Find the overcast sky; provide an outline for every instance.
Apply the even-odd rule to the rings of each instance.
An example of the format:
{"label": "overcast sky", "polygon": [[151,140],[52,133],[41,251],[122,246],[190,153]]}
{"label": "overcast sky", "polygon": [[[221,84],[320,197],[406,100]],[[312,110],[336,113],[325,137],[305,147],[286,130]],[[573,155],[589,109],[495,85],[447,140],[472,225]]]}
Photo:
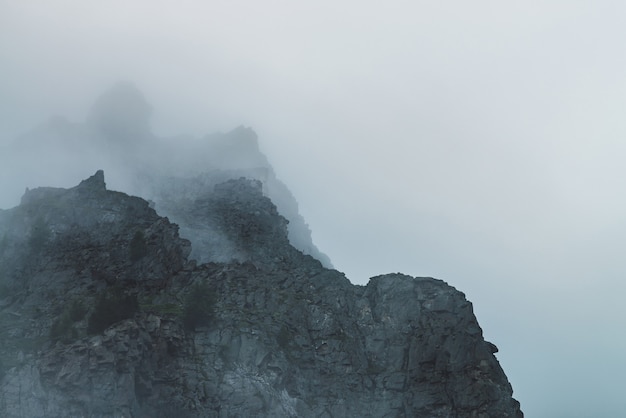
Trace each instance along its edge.
{"label": "overcast sky", "polygon": [[626,3],[618,1],[382,1],[191,1],[0,0],[0,142],[7,142],[57,113],[80,123],[95,97],[118,80],[131,80],[142,90],[155,109],[154,130],[162,135],[186,132],[198,135],[243,125],[252,127],[275,170],[296,196],[318,246],[353,283],[365,284],[370,276],[390,272],[439,277],[467,294],[487,337],[501,349],[497,355],[528,417],[626,417],[626,323],[625,284],[626,179]]}

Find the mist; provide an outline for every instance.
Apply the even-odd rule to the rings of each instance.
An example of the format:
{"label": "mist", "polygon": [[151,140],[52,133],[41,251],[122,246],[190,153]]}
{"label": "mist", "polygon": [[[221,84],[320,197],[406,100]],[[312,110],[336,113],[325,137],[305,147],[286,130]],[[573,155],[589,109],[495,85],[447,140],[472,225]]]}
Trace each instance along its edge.
{"label": "mist", "polygon": [[[391,272],[441,278],[467,294],[487,338],[500,348],[498,356],[527,417],[612,417],[626,415],[623,391],[626,309],[620,299],[624,291],[623,233],[626,228],[626,197],[621,187],[626,153],[624,29],[625,6],[616,2],[525,2],[521,4],[455,1],[433,4],[426,2],[317,2],[313,3],[232,1],[227,3],[115,1],[99,4],[65,0],[23,2],[10,0],[0,3],[0,143],[3,147],[0,208],[17,205],[25,187],[50,186],[69,187],[103,167],[109,189],[128,190],[123,164],[107,160],[76,138],[63,135],[63,125],[83,130],[95,99],[120,80],[132,80],[152,107],[149,133],[187,145],[182,135],[198,139],[215,132],[229,132],[241,125],[252,128],[276,175],[294,195],[315,243],[353,283],[365,284],[370,276]],[[25,139],[55,123],[66,146],[36,152],[47,157],[22,164],[31,151]]]}

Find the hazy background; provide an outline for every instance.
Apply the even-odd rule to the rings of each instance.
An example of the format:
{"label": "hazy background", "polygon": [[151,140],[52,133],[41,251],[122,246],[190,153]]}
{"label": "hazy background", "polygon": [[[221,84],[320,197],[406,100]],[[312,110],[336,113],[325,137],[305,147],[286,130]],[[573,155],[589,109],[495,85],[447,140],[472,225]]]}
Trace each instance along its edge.
{"label": "hazy background", "polygon": [[[243,124],[254,128],[277,174],[292,190],[313,232],[313,240],[354,283],[365,284],[370,276],[394,271],[442,278],[468,295],[487,338],[500,348],[498,356],[527,417],[626,417],[626,326],[625,284],[626,178],[626,3],[615,1],[384,1],[124,1],[0,0],[0,143],[11,140],[57,113],[82,122],[94,98],[119,79],[135,81],[155,108],[154,132],[165,135],[183,132],[199,135]],[[2,202],[19,202],[18,196],[0,196]]]}

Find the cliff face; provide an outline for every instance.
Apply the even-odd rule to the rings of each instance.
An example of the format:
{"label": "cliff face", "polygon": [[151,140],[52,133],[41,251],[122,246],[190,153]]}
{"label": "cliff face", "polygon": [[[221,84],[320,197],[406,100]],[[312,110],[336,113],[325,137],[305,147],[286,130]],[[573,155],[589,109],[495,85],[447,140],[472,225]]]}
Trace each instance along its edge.
{"label": "cliff face", "polygon": [[189,259],[190,242],[178,236],[178,227],[156,213],[145,200],[106,190],[102,171],[71,189],[42,188],[26,192],[20,206],[0,213],[0,417],[186,417],[284,416],[305,417],[522,417],[510,385],[494,356],[495,346],[484,340],[470,304],[461,292],[439,280],[392,274],[372,278],[367,286],[354,286],[341,274],[293,247],[288,240],[287,222],[262,192],[263,186],[257,180],[228,180],[191,199],[179,216],[189,225],[211,224],[207,231],[220,237],[204,236],[203,249],[219,254],[225,242],[239,261],[199,263]]}

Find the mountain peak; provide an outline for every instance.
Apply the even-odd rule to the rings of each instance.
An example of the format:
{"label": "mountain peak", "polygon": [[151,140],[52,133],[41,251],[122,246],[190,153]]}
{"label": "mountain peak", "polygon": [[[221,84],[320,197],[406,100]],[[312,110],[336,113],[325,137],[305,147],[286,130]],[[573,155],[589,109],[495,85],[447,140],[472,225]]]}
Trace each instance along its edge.
{"label": "mountain peak", "polygon": [[104,178],[104,170],[98,170],[95,174],[88,178],[84,180],[82,180],[78,186],[75,186],[79,189],[83,189],[83,190],[87,189],[95,191],[106,191],[106,184]]}

